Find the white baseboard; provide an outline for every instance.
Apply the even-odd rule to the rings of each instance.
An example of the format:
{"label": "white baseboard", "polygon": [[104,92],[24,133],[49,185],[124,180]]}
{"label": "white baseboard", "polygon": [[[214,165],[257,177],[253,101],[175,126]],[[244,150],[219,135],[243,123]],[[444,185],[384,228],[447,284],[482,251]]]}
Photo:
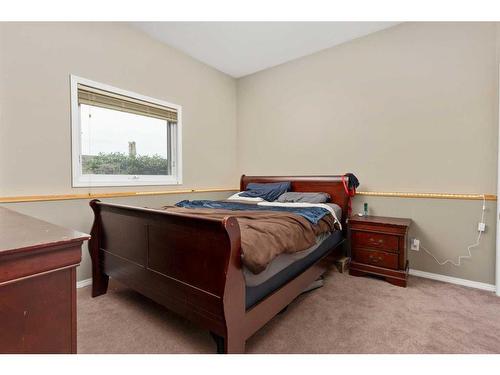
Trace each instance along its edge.
{"label": "white baseboard", "polygon": [[80,280],[82,281],[77,281],[76,286],[78,288],[82,288],[88,286],[92,284],[92,278],[87,278],[89,279]]}
{"label": "white baseboard", "polygon": [[418,270],[410,269],[409,274],[414,276],[436,280],[449,283],[460,285],[473,288],[494,292],[496,291],[495,285],[474,281],[459,278],[438,274],[426,272]]}
{"label": "white baseboard", "polygon": [[[464,286],[484,290],[493,292],[497,291],[495,285],[474,281],[459,278],[438,274],[437,274],[413,269],[409,269],[409,274],[415,276],[445,282]],[[76,287],[81,288],[88,286],[92,284],[92,278],[88,278],[77,282]]]}

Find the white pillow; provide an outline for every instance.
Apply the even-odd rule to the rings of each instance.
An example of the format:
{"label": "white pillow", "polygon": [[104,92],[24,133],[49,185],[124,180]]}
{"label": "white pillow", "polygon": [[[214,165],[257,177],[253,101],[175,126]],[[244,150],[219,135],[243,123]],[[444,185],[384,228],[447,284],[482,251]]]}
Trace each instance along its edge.
{"label": "white pillow", "polygon": [[254,202],[256,203],[265,201],[263,200],[265,199],[258,197],[242,197],[238,195],[242,193],[243,192],[239,192],[227,198],[227,200],[237,200],[250,202]]}

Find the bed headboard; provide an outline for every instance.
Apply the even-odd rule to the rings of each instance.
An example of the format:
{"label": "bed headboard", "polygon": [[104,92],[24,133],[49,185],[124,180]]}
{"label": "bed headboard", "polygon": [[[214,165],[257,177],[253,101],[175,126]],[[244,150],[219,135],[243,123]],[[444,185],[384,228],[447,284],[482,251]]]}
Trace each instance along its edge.
{"label": "bed headboard", "polygon": [[[240,191],[246,190],[247,183],[265,183],[282,182],[291,181],[291,191],[300,192],[323,192],[328,193],[331,197],[331,202],[339,205],[342,209],[342,219],[341,219],[344,229],[346,223],[348,212],[348,202],[349,198],[345,191],[342,180],[342,175],[320,176],[250,176],[242,175],[240,181]],[[346,182],[348,182],[348,177],[346,176]]]}

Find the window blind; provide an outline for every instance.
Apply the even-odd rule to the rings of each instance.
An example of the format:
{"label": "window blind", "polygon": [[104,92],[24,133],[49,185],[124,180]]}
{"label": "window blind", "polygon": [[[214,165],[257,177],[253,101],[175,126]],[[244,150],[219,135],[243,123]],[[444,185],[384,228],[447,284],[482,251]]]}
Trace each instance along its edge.
{"label": "window blind", "polygon": [[172,122],[177,122],[177,110],[175,109],[163,106],[153,103],[102,90],[88,86],[78,84],[78,104],[84,104],[141,115],[162,119]]}

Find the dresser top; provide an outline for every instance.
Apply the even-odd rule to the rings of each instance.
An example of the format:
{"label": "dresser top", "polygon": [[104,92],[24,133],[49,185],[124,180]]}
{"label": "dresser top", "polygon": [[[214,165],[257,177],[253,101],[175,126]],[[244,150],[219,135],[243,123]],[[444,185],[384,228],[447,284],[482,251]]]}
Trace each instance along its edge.
{"label": "dresser top", "polygon": [[73,242],[80,242],[91,238],[87,234],[55,225],[17,212],[0,206],[0,257],[8,253],[30,250],[56,245],[60,245]]}
{"label": "dresser top", "polygon": [[391,217],[373,216],[352,216],[349,220],[350,223],[362,223],[379,224],[384,225],[401,226],[406,227],[410,226],[412,220],[407,218],[395,218]]}

